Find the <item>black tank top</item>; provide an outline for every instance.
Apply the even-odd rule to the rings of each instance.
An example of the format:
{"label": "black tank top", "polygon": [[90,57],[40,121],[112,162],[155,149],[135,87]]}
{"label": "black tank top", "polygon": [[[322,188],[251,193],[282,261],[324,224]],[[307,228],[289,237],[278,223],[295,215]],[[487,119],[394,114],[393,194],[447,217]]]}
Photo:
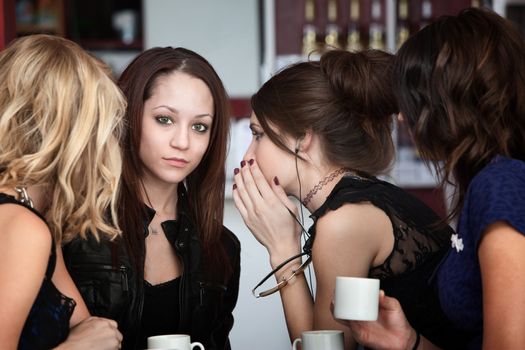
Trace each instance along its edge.
{"label": "black tank top", "polygon": [[[36,299],[30,311],[22,331],[19,342],[18,349],[25,350],[47,350],[56,347],[66,339],[69,333],[69,322],[76,304],[74,300],[65,296],[56,288],[51,279],[53,275],[56,263],[56,253],[54,240],[53,240],[46,272]],[[44,221],[46,220],[35,210],[24,205],[11,196],[0,192],[0,204],[4,204],[11,203],[25,206],[38,216]]]}
{"label": "black tank top", "polygon": [[435,344],[446,349],[462,348],[461,341],[465,335],[455,328],[442,311],[434,285],[430,282],[431,278],[439,263],[450,247],[450,238],[454,231],[448,225],[440,224],[440,218],[428,207],[415,197],[390,183],[379,180],[375,177],[347,175],[342,178],[327,198],[324,204],[311,215],[314,223],[310,230],[311,237],[315,237],[315,228],[317,220],[331,210],[335,210],[347,203],[369,203],[382,210],[389,218],[392,224],[394,237],[393,250],[383,264],[373,267],[369,272],[369,277],[380,279],[380,286],[388,296],[398,299],[410,324],[424,336]]}
{"label": "black tank top", "polygon": [[180,333],[179,328],[179,320],[180,312],[179,301],[180,277],[157,285],[152,285],[144,279],[144,302],[141,323],[141,328],[142,346],[146,348],[148,337],[156,335],[173,334]]}

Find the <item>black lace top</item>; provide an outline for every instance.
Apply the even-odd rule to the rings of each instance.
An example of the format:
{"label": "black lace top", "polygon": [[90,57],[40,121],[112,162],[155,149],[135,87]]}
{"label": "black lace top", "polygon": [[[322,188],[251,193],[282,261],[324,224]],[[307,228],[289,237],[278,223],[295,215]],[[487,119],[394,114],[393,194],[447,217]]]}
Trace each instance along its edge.
{"label": "black lace top", "polygon": [[398,299],[411,325],[428,339],[446,349],[457,348],[458,340],[462,335],[456,331],[441,309],[434,286],[429,282],[436,268],[450,246],[449,242],[453,231],[449,226],[439,225],[439,217],[423,203],[410,194],[391,184],[372,177],[362,177],[347,175],[341,179],[327,198],[324,204],[311,215],[315,223],[310,230],[311,237],[315,237],[315,229],[317,220],[330,210],[335,210],[347,203],[370,203],[385,212],[393,225],[394,241],[393,250],[383,264],[373,267],[369,272],[369,277],[381,279],[380,285],[387,295]]}
{"label": "black lace top", "polygon": [[[75,301],[65,296],[56,288],[51,280],[54,272],[56,261],[56,254],[54,240],[53,242],[45,276],[35,301],[30,311],[21,334],[19,342],[18,349],[37,350],[47,350],[56,347],[66,339],[69,333],[69,321],[75,307]],[[0,204],[12,203],[22,205],[13,197],[0,192]],[[31,210],[43,220],[45,219],[37,212],[30,208]]]}

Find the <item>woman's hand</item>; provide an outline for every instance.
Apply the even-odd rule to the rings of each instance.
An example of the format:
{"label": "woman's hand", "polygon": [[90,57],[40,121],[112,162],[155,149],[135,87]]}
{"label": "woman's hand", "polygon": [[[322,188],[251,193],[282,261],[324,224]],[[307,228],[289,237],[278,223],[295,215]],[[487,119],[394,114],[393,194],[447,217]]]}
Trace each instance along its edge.
{"label": "woman's hand", "polygon": [[89,350],[93,349],[106,350],[116,350],[121,348],[121,343],[123,338],[117,327],[117,323],[113,320],[97,317],[88,317],[70,330],[69,335],[65,342],[59,346],[54,350]]}
{"label": "woman's hand", "polygon": [[[360,344],[377,350],[386,349],[392,350],[397,349],[401,350],[412,349],[416,341],[416,331],[411,327],[406,318],[400,304],[397,299],[386,296],[381,290],[379,300],[379,311],[377,321],[360,321],[338,320],[341,324],[348,326],[351,330],[353,338]],[[333,312],[333,303],[332,305],[332,314]]]}
{"label": "woman's hand", "polygon": [[245,223],[257,240],[269,251],[272,267],[276,266],[287,258],[300,252],[300,227],[290,213],[297,217],[297,207],[288,197],[276,178],[269,185],[254,159],[241,162],[241,168],[234,171],[234,182],[233,199]]}

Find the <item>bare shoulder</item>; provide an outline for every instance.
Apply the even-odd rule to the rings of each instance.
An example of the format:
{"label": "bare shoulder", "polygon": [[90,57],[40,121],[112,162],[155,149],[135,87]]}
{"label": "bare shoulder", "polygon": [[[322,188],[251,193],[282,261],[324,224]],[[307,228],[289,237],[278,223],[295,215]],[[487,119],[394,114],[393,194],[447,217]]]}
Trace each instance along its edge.
{"label": "bare shoulder", "polygon": [[3,204],[0,208],[0,227],[2,227],[2,232],[0,235],[0,240],[4,243],[10,243],[15,244],[18,242],[25,242],[25,245],[28,250],[28,254],[32,248],[51,250],[52,237],[47,224],[37,215],[27,208],[16,204]]}
{"label": "bare shoulder", "polygon": [[52,242],[52,238],[47,226],[40,217],[27,208],[16,204],[1,204],[0,209],[0,259],[0,308],[4,317],[0,317],[0,325],[2,329],[0,333],[0,343],[14,342],[15,346],[25,321],[42,285],[50,257]]}
{"label": "bare shoulder", "polygon": [[329,211],[322,217],[318,221],[316,230],[317,234],[316,239],[327,235],[331,240],[336,239],[348,239],[353,240],[362,236],[367,239],[370,239],[377,234],[381,237],[384,232],[392,232],[392,225],[390,220],[384,211],[369,203],[348,203],[335,210]]}
{"label": "bare shoulder", "polygon": [[371,267],[381,262],[390,254],[394,239],[392,223],[384,211],[368,203],[361,203],[357,204],[349,203],[327,213],[317,221],[316,234],[313,250],[320,259],[326,259],[329,254],[331,259],[339,256],[340,260],[352,259],[354,266],[360,265],[358,271],[345,271],[349,274],[358,272],[364,274]]}

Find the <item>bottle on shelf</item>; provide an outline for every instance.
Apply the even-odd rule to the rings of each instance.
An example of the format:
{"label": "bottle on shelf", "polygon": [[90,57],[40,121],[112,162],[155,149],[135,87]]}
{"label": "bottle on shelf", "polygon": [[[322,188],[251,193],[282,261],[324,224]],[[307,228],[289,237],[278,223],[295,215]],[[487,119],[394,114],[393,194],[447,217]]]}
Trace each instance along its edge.
{"label": "bottle on shelf", "polygon": [[339,27],[337,23],[337,0],[328,0],[328,23],[326,27],[324,42],[325,50],[336,49],[340,48],[339,37]]}
{"label": "bottle on shelf", "polygon": [[314,23],[315,15],[315,4],[314,0],[306,0],[305,5],[305,23],[303,27],[302,50],[302,56],[308,56],[315,52],[319,49],[317,41],[317,31]]}
{"label": "bottle on shelf", "polygon": [[362,49],[361,38],[359,29],[360,9],[360,4],[359,0],[350,0],[350,18],[348,27],[347,42],[346,49],[349,51],[358,51]]}
{"label": "bottle on shelf", "polygon": [[410,33],[408,25],[408,19],[409,7],[408,0],[399,0],[398,4],[397,23],[397,30],[396,45],[398,49],[409,37]]}
{"label": "bottle on shelf", "polygon": [[369,29],[369,47],[373,49],[385,50],[384,26],[382,22],[382,0],[372,0],[371,5],[371,17]]}

